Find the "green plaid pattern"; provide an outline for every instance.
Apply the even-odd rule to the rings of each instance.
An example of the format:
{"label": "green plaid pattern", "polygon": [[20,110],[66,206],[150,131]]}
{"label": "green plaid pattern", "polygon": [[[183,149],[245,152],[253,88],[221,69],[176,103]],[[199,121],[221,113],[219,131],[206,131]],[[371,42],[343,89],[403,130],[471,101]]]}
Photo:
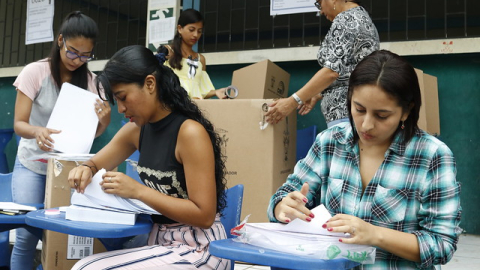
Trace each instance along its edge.
{"label": "green plaid pattern", "polygon": [[401,143],[401,134],[397,134],[393,142],[385,154],[385,159],[362,195],[362,185],[359,167],[359,147],[353,141],[353,131],[349,123],[342,123],[320,133],[305,158],[296,164],[293,174],[289,175],[286,181],[271,198],[268,213],[270,221],[278,222],[273,213],[274,206],[290,192],[301,189],[304,182],[308,182],[310,187],[307,207],[311,209],[323,203],[332,215],[342,213],[356,216],[374,225],[415,234],[419,242],[421,263],[414,263],[377,248],[376,261],[374,265],[362,265],[357,269],[434,269],[433,265],[448,263],[455,252],[459,234],[463,231],[459,226],[461,214],[460,197],[460,185],[456,180],[456,165],[452,152],[445,144],[434,137],[422,131],[417,131],[416,135],[406,144]]}

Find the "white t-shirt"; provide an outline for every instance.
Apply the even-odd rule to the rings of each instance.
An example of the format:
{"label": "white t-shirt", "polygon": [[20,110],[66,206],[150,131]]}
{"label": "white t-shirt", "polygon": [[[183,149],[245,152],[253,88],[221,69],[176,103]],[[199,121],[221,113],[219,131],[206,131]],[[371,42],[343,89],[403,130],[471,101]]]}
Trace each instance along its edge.
{"label": "white t-shirt", "polygon": [[[39,61],[28,64],[20,73],[13,84],[17,90],[23,93],[33,101],[29,120],[29,124],[35,126],[40,126],[45,127],[47,124],[54,107],[59,94],[59,91],[52,77],[48,59],[44,59]],[[47,168],[46,160],[29,160],[30,158],[46,153],[39,148],[35,139],[29,139],[21,138],[18,149],[17,155],[21,163],[27,168],[36,173],[45,175]],[[98,94],[95,81],[96,75],[90,72],[91,76],[88,76],[88,90],[94,93]]]}

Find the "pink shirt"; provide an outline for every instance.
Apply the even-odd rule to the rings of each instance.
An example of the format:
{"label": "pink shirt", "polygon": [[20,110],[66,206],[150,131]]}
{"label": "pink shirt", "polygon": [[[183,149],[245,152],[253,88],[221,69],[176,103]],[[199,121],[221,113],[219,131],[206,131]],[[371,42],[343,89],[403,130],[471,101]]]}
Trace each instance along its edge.
{"label": "pink shirt", "polygon": [[[32,106],[29,120],[29,124],[35,126],[40,126],[45,127],[47,124],[58,97],[59,91],[52,77],[48,59],[44,59],[39,61],[28,64],[20,73],[13,84],[17,90],[23,93],[32,100]],[[33,157],[46,153],[38,147],[36,143],[36,139],[29,139],[21,138],[17,154],[20,162],[27,168],[36,173],[45,175],[47,167],[45,162],[38,160],[32,160]],[[88,90],[94,93],[98,93],[96,86],[96,75],[90,72],[91,76],[88,76]]]}

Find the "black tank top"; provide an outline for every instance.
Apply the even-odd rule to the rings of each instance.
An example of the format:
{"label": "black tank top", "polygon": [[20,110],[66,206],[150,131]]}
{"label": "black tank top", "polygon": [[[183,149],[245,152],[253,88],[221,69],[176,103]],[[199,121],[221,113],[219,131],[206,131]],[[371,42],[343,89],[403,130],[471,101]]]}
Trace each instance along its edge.
{"label": "black tank top", "polygon": [[[184,122],[188,118],[180,114],[174,112],[155,123],[148,123],[141,128],[139,147],[140,154],[137,169],[140,177],[146,186],[173,197],[188,199],[184,170],[183,165],[176,160],[175,151],[179,129]],[[155,223],[166,224],[176,223],[177,222],[162,215],[153,215],[152,219]]]}

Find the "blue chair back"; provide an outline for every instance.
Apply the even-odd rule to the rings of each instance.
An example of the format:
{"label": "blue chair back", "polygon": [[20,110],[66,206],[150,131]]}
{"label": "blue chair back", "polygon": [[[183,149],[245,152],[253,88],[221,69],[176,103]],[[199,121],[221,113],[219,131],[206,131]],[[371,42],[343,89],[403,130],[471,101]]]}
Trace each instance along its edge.
{"label": "blue chair back", "polygon": [[135,167],[136,165],[131,164],[134,162],[136,162],[135,163],[139,161],[135,161],[128,159],[126,161],[126,169],[125,174],[130,177],[134,179],[138,182],[142,184],[144,184],[141,180],[137,171]]}
{"label": "blue chair back", "polygon": [[12,173],[10,173],[4,174],[0,173],[0,201],[5,202],[11,202],[12,200],[12,192],[11,187],[12,177]]}
{"label": "blue chair back", "polygon": [[[221,218],[221,221],[225,229],[228,238],[234,237],[230,234],[230,230],[236,226],[240,223],[241,214],[243,198],[244,186],[240,184],[226,190],[226,197],[227,205],[223,211],[223,214]],[[231,270],[234,270],[234,260],[231,260]]]}
{"label": "blue chair back", "polygon": [[297,138],[296,142],[297,142],[296,159],[297,161],[304,158],[315,141],[317,133],[317,127],[318,126],[314,125],[303,129],[297,130]]}
{"label": "blue chair back", "polygon": [[[10,267],[10,259],[9,236],[9,230],[4,232],[0,232],[0,267]],[[12,202],[12,197],[11,186],[12,172],[7,174],[0,174],[0,201],[5,202]]]}

